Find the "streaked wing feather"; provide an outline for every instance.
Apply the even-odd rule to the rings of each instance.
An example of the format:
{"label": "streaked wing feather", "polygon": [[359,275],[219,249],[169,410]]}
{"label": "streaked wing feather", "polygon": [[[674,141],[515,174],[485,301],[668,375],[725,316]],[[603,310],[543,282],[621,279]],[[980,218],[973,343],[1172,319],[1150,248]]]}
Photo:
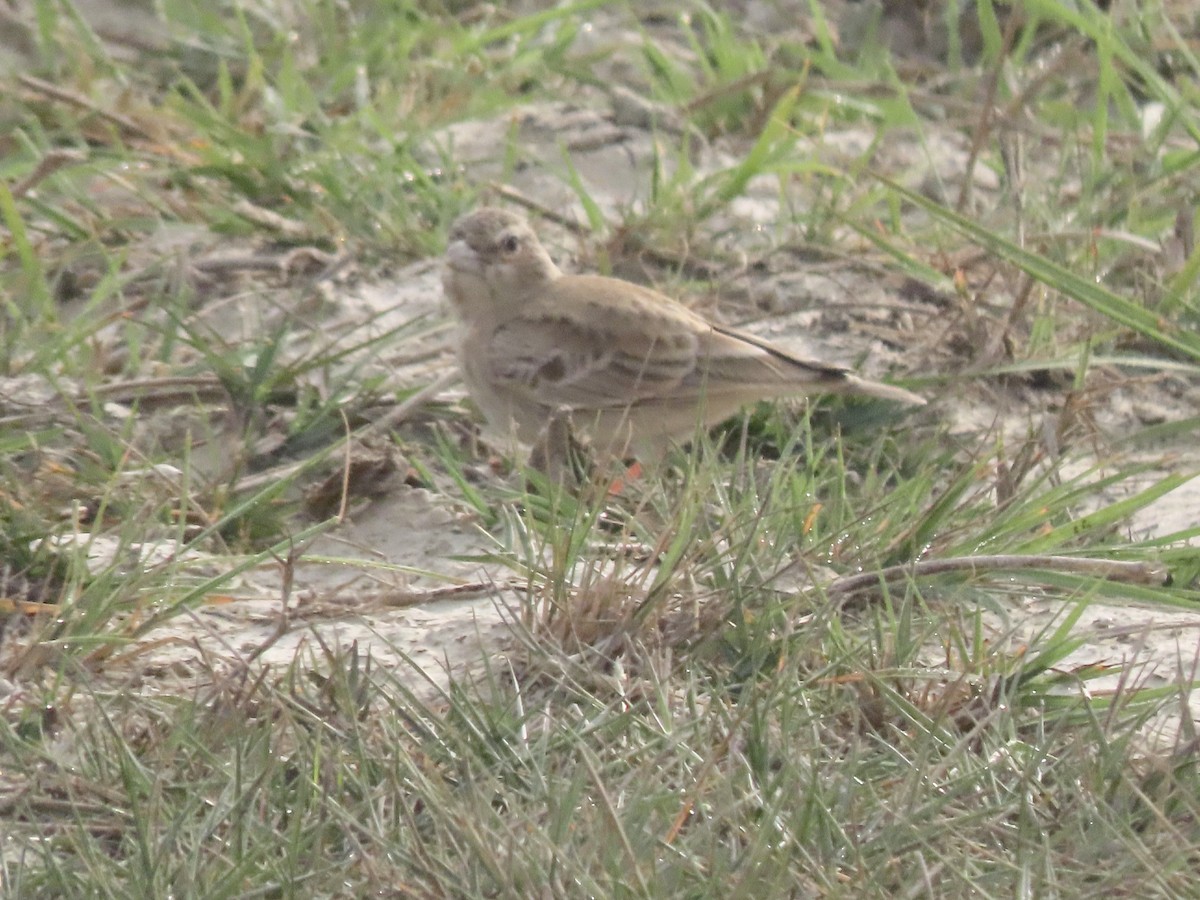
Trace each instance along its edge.
{"label": "streaked wing feather", "polygon": [[827,388],[845,381],[850,372],[844,368],[798,357],[745,332],[715,324],[702,341],[699,351],[700,362],[695,378],[704,380],[710,392],[720,392],[724,387],[759,388],[765,391],[802,391],[806,385]]}
{"label": "streaked wing feather", "polygon": [[581,326],[578,322],[561,317],[520,317],[497,330],[489,347],[489,365],[495,379],[551,410],[563,406],[586,411],[625,407],[646,398],[662,396],[672,391],[695,367],[694,341],[690,350],[645,338],[644,334],[615,346],[608,333]]}

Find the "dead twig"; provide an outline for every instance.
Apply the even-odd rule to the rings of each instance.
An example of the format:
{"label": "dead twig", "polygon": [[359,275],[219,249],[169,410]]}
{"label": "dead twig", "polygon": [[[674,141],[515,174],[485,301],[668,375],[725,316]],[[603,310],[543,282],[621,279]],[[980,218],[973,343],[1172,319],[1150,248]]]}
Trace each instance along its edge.
{"label": "dead twig", "polygon": [[[91,395],[107,401],[122,403],[137,401],[160,401],[171,399],[195,397],[202,400],[219,400],[228,397],[228,392],[215,375],[203,374],[194,376],[175,376],[119,381],[97,386],[90,391]],[[81,395],[76,402],[84,402],[86,395]]]}
{"label": "dead twig", "polygon": [[292,611],[293,617],[308,620],[318,618],[338,618],[350,614],[385,609],[405,609],[445,600],[463,600],[496,595],[505,591],[523,588],[521,583],[511,582],[477,581],[454,585],[422,589],[397,589],[359,594],[337,595],[323,599],[318,602],[304,602]]}
{"label": "dead twig", "polygon": [[496,182],[491,182],[488,187],[500,197],[538,215],[539,217],[555,223],[577,237],[586,237],[591,233],[590,228],[533,198],[511,186]]}
{"label": "dead twig", "polygon": [[994,120],[996,115],[995,100],[1000,78],[1005,66],[1008,55],[1013,45],[1021,17],[1014,15],[1009,17],[1003,36],[1000,52],[986,75],[984,89],[984,97],[980,107],[980,114],[974,130],[958,198],[955,208],[957,212],[962,213],[970,202],[974,176],[974,170],[981,152],[994,128]]}
{"label": "dead twig", "polygon": [[844,596],[877,587],[882,584],[952,573],[959,573],[975,577],[999,571],[1026,570],[1042,570],[1060,572],[1131,584],[1163,585],[1169,580],[1169,571],[1165,565],[1153,562],[1121,561],[1095,558],[1046,555],[1027,555],[1002,554],[940,559],[922,560],[837,579],[825,587],[824,593],[831,598]]}
{"label": "dead twig", "polygon": [[328,239],[328,235],[317,234],[308,224],[285,216],[244,199],[232,204],[231,210],[254,224],[279,234],[288,239],[310,243],[323,238]]}
{"label": "dead twig", "polygon": [[19,83],[32,91],[92,113],[109,122],[124,131],[150,141],[156,139],[143,126],[131,118],[104,108],[86,96],[27,74],[17,75]]}
{"label": "dead twig", "polygon": [[276,272],[286,275],[298,270],[319,270],[327,273],[341,268],[352,259],[349,254],[333,254],[312,246],[300,246],[283,254],[273,253],[218,254],[190,261],[189,268],[207,275],[222,275],[241,272]]}
{"label": "dead twig", "polygon": [[457,368],[444,373],[437,379],[413,394],[397,406],[392,411],[361,429],[354,437],[361,439],[370,434],[389,430],[402,422],[444,390],[459,380],[461,376]]}
{"label": "dead twig", "polygon": [[38,184],[56,171],[69,165],[84,162],[87,157],[83,152],[77,150],[60,148],[51,150],[44,154],[32,172],[12,187],[10,193],[14,199],[22,198]]}
{"label": "dead twig", "polygon": [[[337,450],[346,442],[363,439],[369,435],[388,430],[406,419],[426,404],[435,396],[459,378],[459,373],[456,369],[445,373],[433,382],[413,394],[381,418],[341,438],[330,450]],[[250,475],[238,481],[233,489],[237,491],[253,491],[293,475],[311,464],[311,460],[303,460]]]}
{"label": "dead twig", "polygon": [[294,581],[295,566],[303,555],[305,549],[292,546],[286,558],[273,553],[281,571],[280,602],[280,611],[275,628],[270,635],[250,652],[241,662],[245,667],[261,656],[287,634],[290,626],[289,607]]}

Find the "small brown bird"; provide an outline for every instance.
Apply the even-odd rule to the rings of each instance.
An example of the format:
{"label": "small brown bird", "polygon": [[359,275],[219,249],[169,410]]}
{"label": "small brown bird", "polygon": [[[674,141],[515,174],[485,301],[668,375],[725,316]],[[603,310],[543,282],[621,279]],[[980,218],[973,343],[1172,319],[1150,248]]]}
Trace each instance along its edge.
{"label": "small brown bird", "polygon": [[599,276],[562,274],[522,216],[487,206],[460,218],[451,229],[443,277],[444,290],[461,322],[459,357],[467,389],[494,431],[533,444],[551,419],[569,413],[573,425],[603,451],[653,457],[761,399],[818,392],[859,394],[916,405],[926,401],[903,389],[859,378],[845,368],[804,359],[744,332],[711,322],[664,294],[623,280]]}

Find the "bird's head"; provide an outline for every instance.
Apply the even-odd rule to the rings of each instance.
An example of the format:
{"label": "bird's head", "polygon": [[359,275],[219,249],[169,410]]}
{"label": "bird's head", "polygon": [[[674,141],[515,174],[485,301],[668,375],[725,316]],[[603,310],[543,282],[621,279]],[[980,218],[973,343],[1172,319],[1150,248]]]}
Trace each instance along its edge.
{"label": "bird's head", "polygon": [[493,305],[515,303],[535,293],[539,286],[556,278],[561,274],[529,225],[522,217],[502,209],[484,207],[462,217],[455,222],[450,231],[443,280],[447,295],[462,315],[471,316],[473,304],[486,303]]}

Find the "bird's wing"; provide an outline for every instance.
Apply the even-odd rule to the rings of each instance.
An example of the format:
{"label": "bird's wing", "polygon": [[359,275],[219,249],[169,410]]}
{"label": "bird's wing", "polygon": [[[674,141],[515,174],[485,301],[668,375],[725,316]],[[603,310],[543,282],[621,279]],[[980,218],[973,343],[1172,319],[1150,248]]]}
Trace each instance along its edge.
{"label": "bird's wing", "polygon": [[740,385],[744,388],[758,388],[766,393],[794,391],[801,394],[808,387],[829,390],[846,381],[850,373],[846,368],[800,357],[746,332],[714,324],[702,338],[698,352],[700,362],[696,376],[707,384],[710,391],[721,391],[723,386]]}
{"label": "bird's wing", "polygon": [[703,321],[656,293],[621,282],[623,304],[612,304],[613,281],[595,276],[565,276],[550,284],[517,316],[496,329],[488,348],[488,370],[497,382],[551,409],[563,406],[583,410],[618,409],[673,395],[695,372]]}
{"label": "bird's wing", "polygon": [[701,342],[698,352],[699,361],[697,376],[706,384],[709,397],[719,396],[727,389],[731,394],[739,384],[747,395],[754,393],[761,397],[806,393],[810,391],[853,394],[918,406],[926,404],[924,398],[897,386],[861,378],[846,368],[800,357],[746,332],[722,326],[713,326],[711,331]]}

